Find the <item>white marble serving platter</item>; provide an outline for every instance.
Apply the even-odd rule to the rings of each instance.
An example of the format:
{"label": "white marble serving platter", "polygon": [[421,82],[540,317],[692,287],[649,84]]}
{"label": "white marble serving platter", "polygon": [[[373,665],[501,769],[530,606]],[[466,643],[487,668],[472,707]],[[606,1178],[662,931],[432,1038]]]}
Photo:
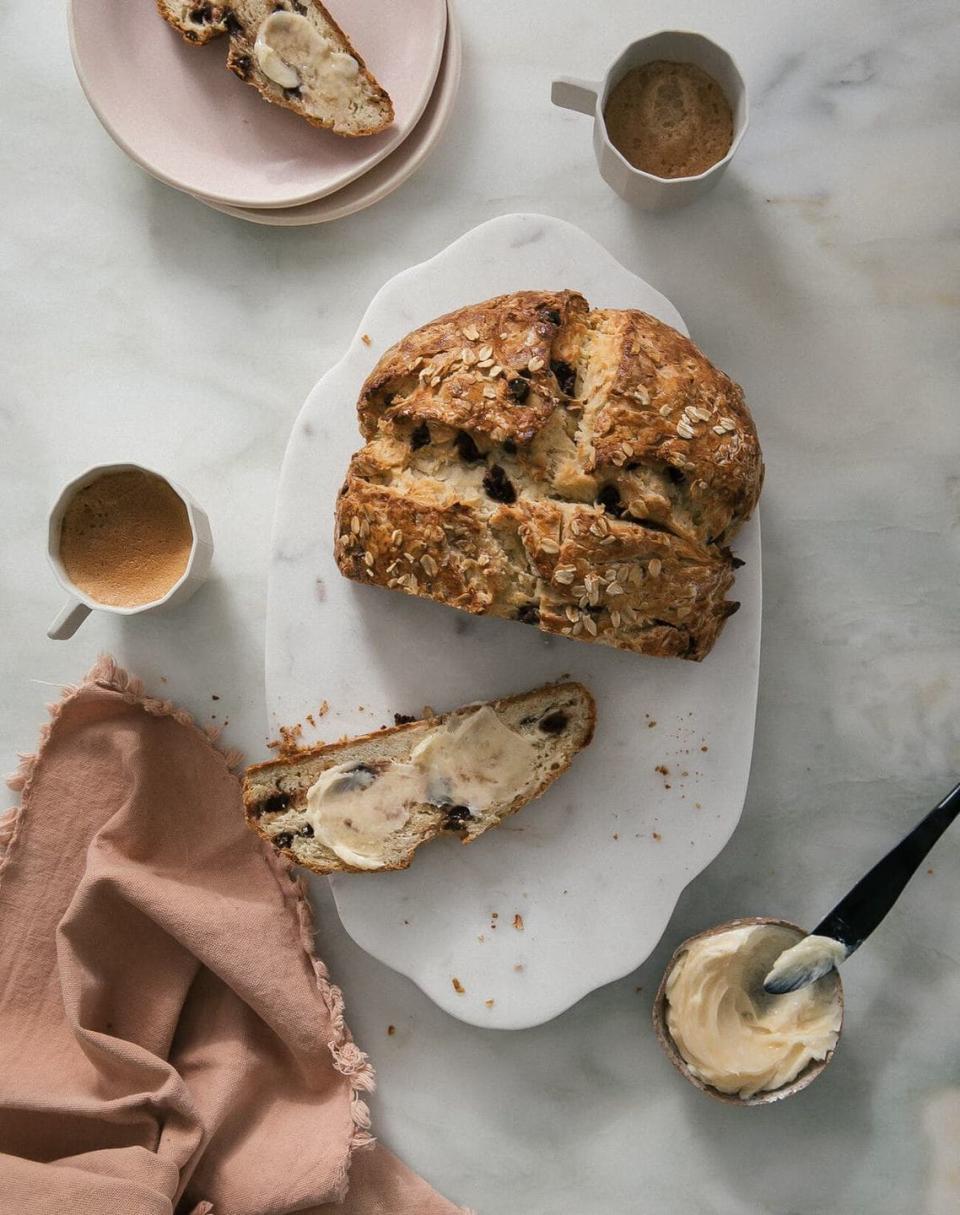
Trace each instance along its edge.
{"label": "white marble serving platter", "polygon": [[272,545],[266,637],[266,699],[273,729],[304,722],[304,741],[329,740],[392,723],[393,712],[418,713],[427,703],[439,711],[569,676],[589,685],[599,704],[595,742],[543,798],[469,848],[447,838],[425,847],[407,872],[332,878],[338,912],[348,933],[369,953],[414,980],[437,1004],[461,1020],[493,1028],[525,1028],[553,1018],[590,991],[636,968],[656,946],[683,887],[714,858],[731,835],[742,812],[752,751],[759,665],[761,582],[759,522],[750,522],[733,546],[746,565],[738,574],[736,594],[742,605],[705,663],[650,659],[540,633],[512,622],[476,619],[443,606],[346,581],[337,571],[332,554],[334,500],[351,454],[360,444],[354,407],[361,383],[385,349],[413,328],[455,307],[518,288],[578,289],[595,305],[641,308],[686,331],[670,302],[572,224],[539,215],[511,215],[480,225],[433,258],[396,276],[374,297],[345,356],[315,385],[293,429],[282,471]]}

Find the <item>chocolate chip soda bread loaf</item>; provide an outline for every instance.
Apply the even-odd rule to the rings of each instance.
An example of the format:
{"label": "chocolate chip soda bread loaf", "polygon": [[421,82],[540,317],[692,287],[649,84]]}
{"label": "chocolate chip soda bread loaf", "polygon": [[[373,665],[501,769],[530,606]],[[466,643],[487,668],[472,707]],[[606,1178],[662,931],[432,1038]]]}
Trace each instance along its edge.
{"label": "chocolate chip soda bread loaf", "polygon": [[442,317],[416,330],[385,353],[363,386],[357,408],[365,445],[352,459],[336,505],[335,559],[345,577],[436,600],[469,612],[517,620],[549,632],[653,655],[703,659],[738,604],[727,599],[738,563],[728,544],[756,506],[764,474],[756,430],[740,389],[679,332],[639,310],[592,309],[577,292],[523,292],[501,296]]}
{"label": "chocolate chip soda bread loaf", "polygon": [[408,867],[418,846],[444,832],[457,833],[468,844],[543,793],[592,739],[595,717],[594,701],[582,684],[566,683],[412,722],[252,767],[247,772],[242,792],[248,824],[292,860],[318,873],[394,870]]}
{"label": "chocolate chip soda bread loaf", "polygon": [[346,136],[367,136],[381,131],[395,120],[392,102],[320,0],[230,0],[229,4],[206,0],[157,0],[160,13],[191,44],[200,45],[226,33],[229,37],[227,68],[256,88],[266,100],[296,112],[311,123]]}

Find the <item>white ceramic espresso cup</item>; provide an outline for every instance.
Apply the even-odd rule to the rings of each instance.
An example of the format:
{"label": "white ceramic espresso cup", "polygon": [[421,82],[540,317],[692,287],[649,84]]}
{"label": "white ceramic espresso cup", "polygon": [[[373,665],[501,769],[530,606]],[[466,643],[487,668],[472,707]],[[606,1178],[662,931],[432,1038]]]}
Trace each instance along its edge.
{"label": "white ceramic espresso cup", "polygon": [[[736,63],[729,53],[703,35],[681,31],[662,31],[631,43],[612,64],[602,81],[593,82],[571,77],[561,77],[553,81],[551,99],[556,105],[594,116],[593,138],[594,150],[601,177],[626,201],[648,210],[665,210],[689,204],[714,187],[734,156],[748,124],[748,107],[746,86]],[[629,69],[658,60],[689,63],[702,69],[717,81],[729,101],[733,116],[733,138],[726,156],[699,175],[679,178],[662,178],[633,167],[613,145],[607,134],[604,111],[610,93]]]}
{"label": "white ceramic espresso cup", "polygon": [[[185,601],[196,591],[206,578],[212,561],[213,543],[209,519],[204,511],[188,492],[167,477],[141,465],[130,463],[117,463],[92,467],[68,483],[61,492],[50,512],[48,528],[48,558],[55,574],[70,597],[46,633],[49,638],[58,640],[71,638],[93,609],[125,616],[130,616]],[[140,471],[156,476],[169,486],[185,504],[192,535],[192,547],[184,573],[161,598],[131,606],[118,606],[101,603],[89,596],[71,581],[60,558],[61,525],[66,508],[77,492],[106,474],[127,471]]]}

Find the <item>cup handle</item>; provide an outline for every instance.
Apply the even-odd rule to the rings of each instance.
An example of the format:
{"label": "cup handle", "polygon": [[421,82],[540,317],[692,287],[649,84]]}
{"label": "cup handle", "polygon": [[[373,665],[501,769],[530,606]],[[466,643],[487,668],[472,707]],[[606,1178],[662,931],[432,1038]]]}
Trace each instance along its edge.
{"label": "cup handle", "polygon": [[85,619],[90,613],[92,609],[81,601],[71,598],[66,603],[47,631],[48,639],[63,640],[71,638]]}
{"label": "cup handle", "polygon": [[551,98],[552,104],[588,115],[593,115],[602,86],[600,82],[594,82],[571,77],[559,77],[552,82]]}

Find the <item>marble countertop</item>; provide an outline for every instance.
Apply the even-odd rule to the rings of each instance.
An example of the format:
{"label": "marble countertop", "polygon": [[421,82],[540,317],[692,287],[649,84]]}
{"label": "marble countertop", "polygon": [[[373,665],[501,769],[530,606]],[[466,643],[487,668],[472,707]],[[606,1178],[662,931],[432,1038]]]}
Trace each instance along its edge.
{"label": "marble countertop", "polygon": [[[756,746],[745,815],[730,845],[684,894],[658,950],[637,973],[593,994],[548,1026],[513,1034],[478,1030],[452,1020],[347,939],[320,887],[319,947],[346,994],[350,1023],[379,1070],[375,1131],[441,1190],[485,1215],[622,1215],[644,1208],[679,1215],[818,1215],[822,1212],[946,1215],[960,1211],[960,1064],[955,1027],[960,998],[960,834],[946,837],[871,943],[846,966],[847,1030],[827,1075],[795,1100],[747,1113],[709,1102],[674,1074],[649,1030],[650,1001],[669,951],[688,933],[738,914],[778,914],[808,926],[956,780],[960,766],[960,485],[956,385],[960,292],[957,48],[960,12],[949,0],[778,4],[755,0],[660,2],[461,4],[465,52],[463,87],[447,136],[422,171],[381,205],[331,226],[281,231],[242,224],[154,182],[122,156],[85,104],[70,63],[62,10],[11,0],[0,9],[3,231],[0,240],[2,470],[3,754],[32,749],[46,702],[105,650],[206,721],[227,722],[226,740],[259,759],[267,742],[262,670],[266,568],[274,489],[288,429],[312,384],[340,355],[373,292],[400,268],[429,256],[474,224],[505,211],[545,211],[578,224],[674,301],[707,354],[744,385],[764,443],[764,636]],[[688,210],[658,217],[633,211],[603,185],[592,165],[588,120],[549,106],[549,80],[560,72],[595,78],[628,40],[664,26],[700,29],[729,46],[752,92],[752,129],[718,190]],[[45,510],[62,482],[83,466],[115,458],[137,459],[171,472],[206,505],[218,544],[213,577],[192,602],[168,615],[127,621],[94,615],[70,643],[50,643],[43,634],[62,598],[44,559]]]}

